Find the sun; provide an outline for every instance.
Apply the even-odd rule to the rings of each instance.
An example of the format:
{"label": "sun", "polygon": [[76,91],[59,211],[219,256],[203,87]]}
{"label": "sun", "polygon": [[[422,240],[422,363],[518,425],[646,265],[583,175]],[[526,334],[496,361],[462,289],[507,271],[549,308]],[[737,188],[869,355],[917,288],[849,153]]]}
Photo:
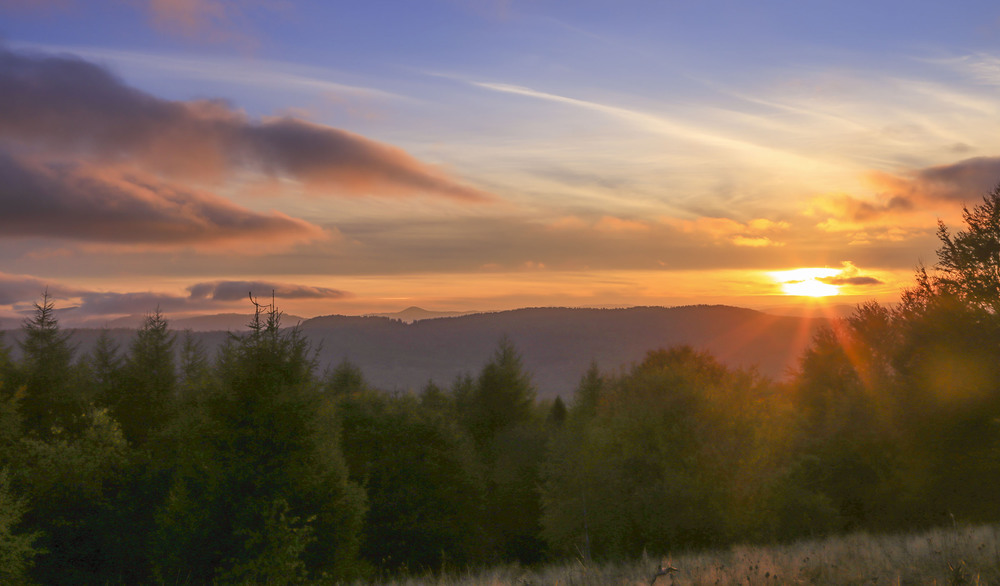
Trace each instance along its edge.
{"label": "sun", "polygon": [[839,286],[820,280],[836,275],[841,271],[837,269],[825,268],[801,268],[791,270],[770,272],[770,276],[781,286],[782,294],[791,296],[822,297],[839,295]]}

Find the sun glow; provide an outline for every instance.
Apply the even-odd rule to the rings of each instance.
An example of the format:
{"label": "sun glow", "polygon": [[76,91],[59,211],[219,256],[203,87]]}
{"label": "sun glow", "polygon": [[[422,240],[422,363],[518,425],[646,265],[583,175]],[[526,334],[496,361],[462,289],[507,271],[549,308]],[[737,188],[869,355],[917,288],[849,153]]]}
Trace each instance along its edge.
{"label": "sun glow", "polygon": [[771,272],[771,277],[780,285],[784,295],[795,296],[822,297],[839,295],[839,287],[821,280],[836,275],[841,271],[837,269],[825,268],[801,268],[792,270]]}

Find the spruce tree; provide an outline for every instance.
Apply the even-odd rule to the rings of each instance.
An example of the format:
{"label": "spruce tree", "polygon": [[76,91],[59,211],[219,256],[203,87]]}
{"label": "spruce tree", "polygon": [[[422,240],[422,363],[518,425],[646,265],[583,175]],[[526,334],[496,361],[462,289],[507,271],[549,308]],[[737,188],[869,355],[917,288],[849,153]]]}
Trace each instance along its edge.
{"label": "spruce tree", "polygon": [[35,313],[23,321],[23,338],[19,343],[22,355],[14,370],[11,383],[14,388],[24,387],[22,412],[25,431],[47,436],[55,429],[76,429],[76,420],[84,411],[86,400],[75,387],[75,374],[72,362],[75,349],[70,342],[70,334],[60,329],[55,314],[55,303],[45,290],[40,303],[35,303]]}

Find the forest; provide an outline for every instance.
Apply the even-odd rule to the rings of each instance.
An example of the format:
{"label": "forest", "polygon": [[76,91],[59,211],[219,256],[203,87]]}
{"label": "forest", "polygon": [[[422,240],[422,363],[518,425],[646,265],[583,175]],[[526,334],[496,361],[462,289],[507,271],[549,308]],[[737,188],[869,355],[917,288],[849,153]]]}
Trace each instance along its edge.
{"label": "forest", "polygon": [[189,335],[172,331],[160,311],[151,312],[126,348],[103,335],[91,351],[78,355],[71,335],[59,327],[53,302],[45,293],[23,324],[17,354],[4,344],[0,352],[0,581],[7,583],[82,584],[318,583],[447,572],[514,562],[526,566],[564,559],[621,560],[652,552],[689,551],[732,544],[779,543],[852,531],[914,531],[963,522],[1000,522],[1000,228],[1000,186],[964,215],[965,228],[953,233],[941,223],[937,263],[916,271],[914,284],[891,307],[869,302],[815,336],[790,380],[775,381],[751,369],[732,368],[689,346],[650,350],[643,360],[614,371],[586,370],[571,399],[540,400],[517,347],[504,337],[479,368],[443,387],[431,382],[417,392],[386,392],[368,385],[363,371],[351,363],[318,365],[315,349],[297,328],[284,328],[278,307],[254,300],[247,331],[232,334],[213,356]]}

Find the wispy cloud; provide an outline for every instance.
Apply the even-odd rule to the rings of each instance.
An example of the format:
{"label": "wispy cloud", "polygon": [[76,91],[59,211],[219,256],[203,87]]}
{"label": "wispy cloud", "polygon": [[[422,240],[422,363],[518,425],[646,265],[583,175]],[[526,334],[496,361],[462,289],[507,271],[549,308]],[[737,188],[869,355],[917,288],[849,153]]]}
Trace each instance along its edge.
{"label": "wispy cloud", "polygon": [[236,58],[217,55],[198,55],[179,53],[157,53],[89,46],[11,42],[10,46],[18,50],[60,54],[70,54],[89,60],[113,65],[116,70],[131,69],[148,74],[152,73],[159,76],[171,76],[191,80],[222,82],[238,86],[246,86],[266,90],[295,88],[324,94],[372,100],[410,101],[411,98],[374,87],[344,83],[336,80],[345,74],[321,67],[257,58]]}

